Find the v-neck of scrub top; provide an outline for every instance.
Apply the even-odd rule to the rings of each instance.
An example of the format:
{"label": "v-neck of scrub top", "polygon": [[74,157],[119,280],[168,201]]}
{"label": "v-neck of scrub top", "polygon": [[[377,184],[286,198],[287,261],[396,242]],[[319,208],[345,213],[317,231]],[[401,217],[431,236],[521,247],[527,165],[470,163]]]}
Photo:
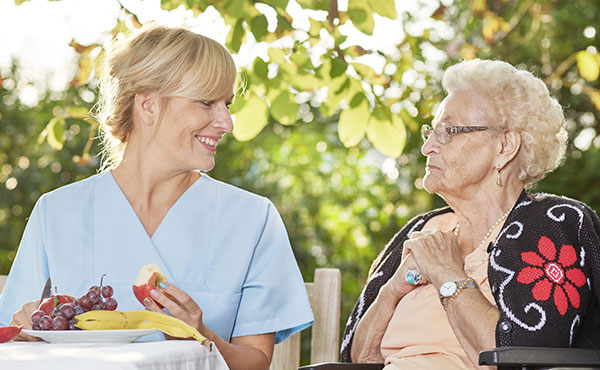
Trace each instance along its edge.
{"label": "v-neck of scrub top", "polygon": [[206,175],[200,174],[200,178],[198,178],[180,195],[169,209],[165,214],[157,227],[154,231],[154,233],[150,236],[139,217],[135,211],[129,200],[116,180],[113,175],[111,170],[107,172],[114,185],[118,190],[124,201],[128,204],[132,214],[137,220],[139,224],[144,230],[144,231],[150,240],[153,240],[155,235],[158,233],[166,219],[168,218],[171,211],[188,192],[198,182]]}
{"label": "v-neck of scrub top", "polygon": [[[136,213],[110,171],[99,176],[94,197],[94,245],[102,248],[94,248],[94,259],[98,261],[117,258],[124,259],[136,264],[136,273],[142,265],[157,262],[168,280],[177,285],[177,274],[174,275],[171,266],[177,266],[177,259],[187,256],[196,243],[189,243],[198,235],[190,235],[190,231],[205,232],[209,234],[212,227],[213,212],[215,201],[214,191],[204,173],[180,196],[167,212],[151,238]],[[94,266],[102,265],[106,270],[107,263],[94,263]],[[95,271],[96,276],[105,273],[109,271]],[[117,269],[120,264],[112,264]]]}

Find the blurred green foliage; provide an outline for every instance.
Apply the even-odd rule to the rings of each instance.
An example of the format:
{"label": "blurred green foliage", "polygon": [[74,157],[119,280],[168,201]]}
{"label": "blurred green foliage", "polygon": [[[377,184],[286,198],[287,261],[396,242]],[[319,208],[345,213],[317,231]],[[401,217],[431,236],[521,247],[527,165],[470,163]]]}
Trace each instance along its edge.
{"label": "blurred green foliage", "polygon": [[[424,159],[420,153],[419,127],[430,121],[436,105],[444,97],[440,84],[441,70],[463,58],[498,58],[529,70],[544,80],[564,107],[571,139],[564,165],[539,183],[534,190],[566,195],[583,201],[600,211],[600,137],[598,133],[600,94],[597,73],[600,69],[599,40],[600,2],[593,0],[457,0],[449,7],[438,3],[423,20],[420,9],[395,14],[402,22],[406,35],[392,55],[347,44],[338,27],[351,20],[363,33],[370,33],[378,15],[391,15],[390,1],[351,2],[348,11],[339,11],[330,1],[302,0],[300,6],[325,12],[325,20],[311,20],[311,29],[286,47],[270,47],[268,62],[259,58],[240,72],[247,84],[245,95],[234,103],[238,129],[220,145],[215,168],[210,175],[272,199],[282,215],[305,279],[312,282],[314,269],[321,266],[341,268],[343,276],[341,323],[342,327],[364,283],[371,261],[403,224],[418,213],[445,205],[440,198],[427,194],[420,188]],[[57,97],[46,94],[36,107],[24,106],[18,99],[17,67],[0,75],[0,275],[8,272],[29,213],[40,194],[95,173],[98,168],[98,143],[89,139],[95,135],[94,124],[72,107],[92,107],[81,98],[83,91],[94,90],[96,77],[90,51],[99,46],[71,45],[80,53],[79,70],[70,88]],[[276,9],[278,23],[275,31],[269,31],[263,15],[248,1],[162,0],[163,7],[168,10],[182,4],[200,13],[211,3],[232,27],[226,45],[236,53],[251,33],[257,40],[272,41],[292,35],[291,17],[285,9],[288,0],[272,0],[261,2]],[[307,52],[319,41],[324,32],[334,40],[314,65]],[[382,57],[388,67],[378,71],[358,61],[361,54]],[[124,8],[113,33],[123,32],[126,24],[140,25],[136,17]]]}

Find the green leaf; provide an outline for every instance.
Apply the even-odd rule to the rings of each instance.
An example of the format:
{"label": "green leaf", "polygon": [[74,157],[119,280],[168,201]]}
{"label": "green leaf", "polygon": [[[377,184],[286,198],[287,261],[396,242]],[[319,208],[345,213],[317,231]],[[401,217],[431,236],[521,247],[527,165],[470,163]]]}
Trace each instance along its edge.
{"label": "green leaf", "polygon": [[580,74],[583,78],[589,82],[592,82],[597,80],[600,74],[600,62],[595,56],[590,53],[586,51],[579,51],[576,56],[577,64]]}
{"label": "green leaf", "polygon": [[277,32],[283,32],[287,30],[292,29],[292,26],[289,20],[282,16],[278,14],[277,17]]}
{"label": "green leaf", "polygon": [[251,31],[257,41],[262,41],[268,33],[267,29],[268,25],[267,18],[263,15],[258,15],[251,20],[250,27]]}
{"label": "green leaf", "polygon": [[357,145],[365,135],[370,115],[368,101],[361,92],[351,100],[357,104],[347,109],[343,110],[340,114],[338,125],[338,135],[343,144],[347,147],[351,147]]}
{"label": "green leaf", "polygon": [[372,82],[376,84],[384,84],[388,82],[388,80],[386,76],[378,74],[373,68],[364,64],[354,62],[356,63],[352,63],[353,68],[362,76],[368,78]]}
{"label": "green leaf", "polygon": [[89,111],[86,107],[67,107],[66,109],[67,117],[71,118],[75,118],[82,119],[87,118],[90,116]]}
{"label": "green leaf", "polygon": [[19,5],[20,5],[26,1],[29,1],[27,0],[14,0],[14,4],[18,6]]}
{"label": "green leaf", "polygon": [[307,50],[303,47],[301,47],[296,50],[290,55],[290,60],[298,66],[298,68],[305,69],[313,69],[313,66],[311,61],[307,54]]}
{"label": "green leaf", "polygon": [[394,158],[399,157],[403,150],[406,142],[406,127],[398,115],[393,115],[385,106],[377,106],[374,110],[368,124],[366,132],[369,139],[375,148],[384,155]]}
{"label": "green leaf", "polygon": [[390,19],[396,19],[397,15],[396,11],[395,2],[390,0],[370,0],[370,4],[372,8],[375,12],[381,16],[386,17]]}
{"label": "green leaf", "polygon": [[309,34],[310,36],[318,38],[319,36],[320,31],[324,26],[324,22],[315,20],[311,18],[309,18],[310,26],[309,30]]}
{"label": "green leaf", "polygon": [[235,113],[235,122],[233,132],[233,136],[240,141],[247,141],[252,139],[258,135],[268,122],[268,107],[265,100],[252,93],[246,99],[242,108],[238,111],[234,111],[232,108],[232,113]]}
{"label": "green leaf", "polygon": [[363,0],[354,0],[349,2],[348,7],[348,14],[354,26],[360,31],[368,35],[372,35],[373,31],[374,25],[373,15],[371,10],[368,6],[368,3]]}
{"label": "green leaf", "polygon": [[298,106],[294,99],[294,96],[288,91],[284,89],[271,104],[270,112],[273,118],[283,125],[291,125],[296,123],[298,111]]}
{"label": "green leaf", "polygon": [[268,67],[267,63],[263,61],[260,57],[256,57],[255,61],[253,65],[253,71],[255,75],[260,79],[258,80],[267,80],[268,78]]}
{"label": "green leaf", "polygon": [[349,86],[348,79],[346,76],[342,76],[331,80],[327,83],[327,99],[319,106],[319,110],[325,118],[334,115],[338,110],[340,101],[344,98],[343,87]]}
{"label": "green leaf", "polygon": [[65,139],[66,137],[65,133],[66,129],[66,123],[64,118],[54,117],[49,122],[44,130],[46,134],[46,139],[49,145],[55,150],[60,150],[63,148]]}
{"label": "green leaf", "polygon": [[286,51],[280,48],[272,47],[267,50],[268,54],[271,62],[275,63],[279,65],[280,65],[286,62],[285,61]]}
{"label": "green leaf", "polygon": [[241,19],[236,22],[236,23],[232,30],[229,34],[226,43],[227,47],[232,51],[236,53],[239,52],[243,39],[245,35],[243,24],[243,20]]}
{"label": "green leaf", "polygon": [[[165,10],[171,10],[176,9],[180,4],[181,6],[181,2],[177,0],[161,0],[161,8]],[[14,0],[16,1],[18,0]]]}
{"label": "green leaf", "polygon": [[262,2],[275,8],[279,8],[284,9],[287,7],[289,0],[263,0],[260,2]]}
{"label": "green leaf", "polygon": [[93,65],[92,64],[92,60],[90,56],[85,54],[80,57],[79,62],[79,69],[77,74],[75,78],[70,82],[74,86],[80,86],[85,84],[89,78],[92,70]]}
{"label": "green leaf", "polygon": [[240,18],[244,17],[244,6],[245,0],[225,0],[225,9],[228,14],[229,15],[233,17]]}
{"label": "green leaf", "polygon": [[297,0],[297,2],[301,7],[305,9],[322,10],[329,10],[330,0]]}
{"label": "green leaf", "polygon": [[365,93],[357,93],[352,99],[349,104],[350,108],[355,108],[359,106],[363,101],[367,101],[366,96],[363,94]]}
{"label": "green leaf", "polygon": [[332,58],[331,65],[330,77],[333,78],[337,77],[345,73],[346,70],[348,65],[343,59],[337,57],[333,59]]}

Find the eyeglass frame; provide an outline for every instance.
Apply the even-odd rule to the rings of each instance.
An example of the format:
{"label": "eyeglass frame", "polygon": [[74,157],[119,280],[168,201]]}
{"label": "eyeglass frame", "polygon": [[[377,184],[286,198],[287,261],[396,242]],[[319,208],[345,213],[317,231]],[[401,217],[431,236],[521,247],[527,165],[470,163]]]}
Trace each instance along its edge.
{"label": "eyeglass frame", "polygon": [[[437,141],[442,144],[448,144],[452,139],[452,135],[461,134],[459,133],[479,132],[484,131],[490,129],[505,129],[501,127],[487,126],[451,126],[444,122],[440,122],[434,127],[429,126],[428,124],[424,124],[421,128],[421,137],[425,143],[432,133],[433,133]],[[441,125],[446,126],[446,132],[448,135],[448,140],[446,141],[442,140],[442,134],[436,134],[435,129]],[[426,132],[430,132],[427,136]]]}

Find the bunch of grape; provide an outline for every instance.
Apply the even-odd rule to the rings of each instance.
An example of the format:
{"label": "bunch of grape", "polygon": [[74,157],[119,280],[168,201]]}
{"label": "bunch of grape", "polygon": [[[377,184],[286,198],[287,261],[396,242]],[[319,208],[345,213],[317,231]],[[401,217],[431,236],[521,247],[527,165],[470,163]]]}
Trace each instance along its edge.
{"label": "bunch of grape", "polygon": [[[91,310],[116,310],[118,304],[116,300],[113,296],[113,288],[108,285],[102,286],[102,277],[100,286],[93,286],[81,297],[70,303],[61,303],[55,306],[51,315],[46,314],[43,310],[39,309],[32,313],[31,317],[33,330],[80,330],[74,326],[74,318],[75,316]],[[55,302],[59,301],[55,298]]]}

